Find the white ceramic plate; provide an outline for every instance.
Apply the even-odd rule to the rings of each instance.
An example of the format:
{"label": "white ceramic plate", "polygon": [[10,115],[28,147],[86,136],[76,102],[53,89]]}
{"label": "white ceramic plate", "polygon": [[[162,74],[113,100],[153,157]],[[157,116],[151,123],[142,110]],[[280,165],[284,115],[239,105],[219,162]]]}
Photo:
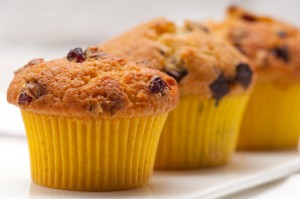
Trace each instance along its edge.
{"label": "white ceramic plate", "polygon": [[31,183],[30,177],[29,164],[26,140],[22,138],[13,138],[0,136],[0,194],[1,198],[9,199],[13,198],[22,199],[70,198],[150,198],[154,199],[165,198],[175,199],[190,198],[214,198],[237,192],[252,187],[284,177],[300,170],[300,156],[296,151],[269,153],[240,153],[236,154],[231,164],[225,167],[202,170],[171,172],[156,171],[148,184],[136,189],[125,191],[101,193],[93,193],[66,191],[45,188]]}

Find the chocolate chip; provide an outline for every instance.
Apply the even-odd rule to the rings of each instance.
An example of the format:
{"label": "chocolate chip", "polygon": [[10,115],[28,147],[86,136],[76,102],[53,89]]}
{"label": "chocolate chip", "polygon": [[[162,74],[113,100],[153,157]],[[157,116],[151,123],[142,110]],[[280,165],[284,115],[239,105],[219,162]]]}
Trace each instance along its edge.
{"label": "chocolate chip", "polygon": [[283,46],[279,46],[272,49],[270,51],[274,56],[278,58],[284,60],[282,61],[288,62],[289,60],[289,56],[288,47],[284,45]]}
{"label": "chocolate chip", "polygon": [[210,90],[211,90],[216,101],[216,105],[218,102],[218,101],[228,93],[229,93],[229,83],[225,78],[223,74],[221,74],[216,80],[209,85]]}
{"label": "chocolate chip", "polygon": [[250,14],[246,13],[245,13],[240,17],[244,20],[250,22],[254,22],[258,19],[256,17]]}
{"label": "chocolate chip", "polygon": [[168,75],[172,77],[178,82],[180,82],[188,73],[188,71],[187,70],[182,68],[183,69],[166,69],[168,68],[164,69],[164,72],[168,74]]}
{"label": "chocolate chip", "polygon": [[22,91],[19,97],[18,102],[19,105],[26,105],[30,104],[33,100],[33,98],[31,96],[27,95],[25,90],[22,90]]}
{"label": "chocolate chip", "polygon": [[28,84],[27,82],[27,86],[26,84],[28,91],[29,89],[30,94],[37,99],[41,96],[45,94],[46,94],[46,89],[40,84],[36,82],[29,82]]}
{"label": "chocolate chip", "polygon": [[253,73],[248,64],[243,63],[239,63],[237,66],[236,71],[236,81],[241,84],[244,88],[248,88],[249,84],[250,85]]}
{"label": "chocolate chip", "polygon": [[277,34],[280,38],[286,38],[287,37],[287,33],[283,31],[278,31]]}
{"label": "chocolate chip", "polygon": [[68,54],[67,57],[68,60],[71,61],[75,60],[76,62],[81,63],[84,61],[85,61],[85,56],[81,48],[73,48],[75,49],[71,49]]}
{"label": "chocolate chip", "polygon": [[155,77],[151,80],[149,88],[151,93],[155,94],[160,93],[164,94],[163,93],[164,89],[166,88],[166,84],[162,78],[157,76]]}

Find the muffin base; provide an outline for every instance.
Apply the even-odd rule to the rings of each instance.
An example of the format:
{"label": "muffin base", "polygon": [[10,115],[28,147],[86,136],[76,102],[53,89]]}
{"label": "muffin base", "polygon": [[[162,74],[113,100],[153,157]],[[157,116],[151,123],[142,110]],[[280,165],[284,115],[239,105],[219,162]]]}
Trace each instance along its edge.
{"label": "muffin base", "polygon": [[155,165],[156,169],[170,170],[191,169],[218,166],[226,164],[230,159],[235,149],[241,120],[244,109],[249,95],[243,94],[244,95],[230,96],[226,96],[216,105],[213,99],[200,101],[199,96],[190,96],[182,97],[178,106],[170,113],[168,117],[162,133],[158,148]]}
{"label": "muffin base", "polygon": [[129,189],[140,186],[147,181],[152,174],[156,151],[158,142],[167,114],[150,117],[121,119],[91,119],[85,120],[70,118],[48,116],[22,110],[22,114],[28,140],[31,166],[31,175],[34,182],[41,185],[53,188],[62,189],[84,191],[108,191]]}
{"label": "muffin base", "polygon": [[[242,124],[240,137],[238,143],[238,149],[245,150],[277,150],[297,148],[300,132],[300,104],[298,100],[300,99],[300,84],[296,83],[284,85],[279,82],[265,81],[259,81],[256,85],[250,98],[248,106],[247,106]],[[285,79],[285,83],[289,80]]]}

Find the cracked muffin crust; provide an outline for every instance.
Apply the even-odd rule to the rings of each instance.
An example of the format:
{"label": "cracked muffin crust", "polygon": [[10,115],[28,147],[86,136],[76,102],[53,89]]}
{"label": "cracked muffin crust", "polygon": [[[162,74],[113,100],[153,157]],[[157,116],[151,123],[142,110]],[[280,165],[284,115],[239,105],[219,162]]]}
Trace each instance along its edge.
{"label": "cracked muffin crust", "polygon": [[31,61],[24,67],[15,72],[15,76],[11,83],[7,92],[7,99],[9,103],[17,105],[22,109],[48,115],[74,117],[84,118],[89,117],[100,117],[119,118],[140,117],[160,114],[165,113],[174,108],[178,101],[178,90],[176,81],[172,78],[162,72],[145,67],[142,63],[137,64],[129,62],[122,58],[109,55],[101,51],[94,52],[90,49],[84,52],[79,48],[75,48],[69,52],[68,57],[45,62],[41,59],[36,59]]}
{"label": "cracked muffin crust", "polygon": [[300,77],[300,37],[298,29],[290,25],[266,16],[260,16],[237,7],[233,6],[227,10],[227,16],[225,20],[221,22],[212,22],[212,21],[205,23],[211,33],[221,38],[224,38],[234,45],[252,61],[257,70],[261,72],[266,72],[275,74],[287,74],[291,77]]}
{"label": "cracked muffin crust", "polygon": [[205,26],[194,22],[188,21],[181,27],[168,20],[163,18],[159,18],[138,26],[123,34],[99,45],[98,49],[141,63],[148,64],[148,66],[165,72],[176,79],[179,85],[181,96],[199,94],[205,99],[213,97],[217,100],[221,99],[225,95],[231,93],[242,93],[248,90],[252,86],[253,74],[253,69],[247,58],[232,46],[224,41],[212,37]]}

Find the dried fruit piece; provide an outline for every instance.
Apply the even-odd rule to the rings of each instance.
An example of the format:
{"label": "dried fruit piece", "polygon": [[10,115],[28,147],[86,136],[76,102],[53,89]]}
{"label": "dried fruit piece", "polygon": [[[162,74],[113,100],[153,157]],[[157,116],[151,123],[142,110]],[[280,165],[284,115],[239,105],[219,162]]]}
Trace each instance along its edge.
{"label": "dried fruit piece", "polygon": [[33,98],[31,96],[27,95],[25,90],[22,90],[22,91],[19,97],[18,102],[19,105],[26,105],[30,104],[33,100]]}
{"label": "dried fruit piece", "polygon": [[83,63],[81,62],[85,61],[85,56],[81,48],[73,48],[75,49],[71,49],[68,54],[67,57],[68,60],[71,61],[75,60],[76,62]]}
{"label": "dried fruit piece", "polygon": [[250,85],[253,73],[248,64],[243,63],[239,63],[237,66],[236,71],[236,81],[241,84],[244,88],[246,88]]}
{"label": "dried fruit piece", "polygon": [[35,97],[37,99],[41,96],[45,94],[46,93],[45,89],[41,84],[34,82],[29,82],[28,84],[27,82],[27,86],[26,84],[28,90],[30,91],[31,95]]}
{"label": "dried fruit piece", "polygon": [[183,77],[184,78],[188,73],[189,72],[185,69],[181,68],[182,69],[165,69],[164,72],[168,74],[168,75],[172,77],[178,82],[180,82],[180,79],[181,81]]}
{"label": "dried fruit piece", "polygon": [[149,88],[151,93],[155,94],[158,93],[162,93],[162,95],[165,88],[166,88],[166,84],[162,78],[157,76],[155,77],[151,80]]}
{"label": "dried fruit piece", "polygon": [[221,74],[214,82],[209,85],[210,90],[211,90],[216,101],[216,105],[218,102],[218,101],[228,93],[229,93],[229,83],[225,78],[223,74]]}
{"label": "dried fruit piece", "polygon": [[284,45],[283,46],[279,46],[272,49],[270,51],[274,56],[278,58],[284,60],[282,61],[288,62],[289,60],[289,56],[288,47]]}

